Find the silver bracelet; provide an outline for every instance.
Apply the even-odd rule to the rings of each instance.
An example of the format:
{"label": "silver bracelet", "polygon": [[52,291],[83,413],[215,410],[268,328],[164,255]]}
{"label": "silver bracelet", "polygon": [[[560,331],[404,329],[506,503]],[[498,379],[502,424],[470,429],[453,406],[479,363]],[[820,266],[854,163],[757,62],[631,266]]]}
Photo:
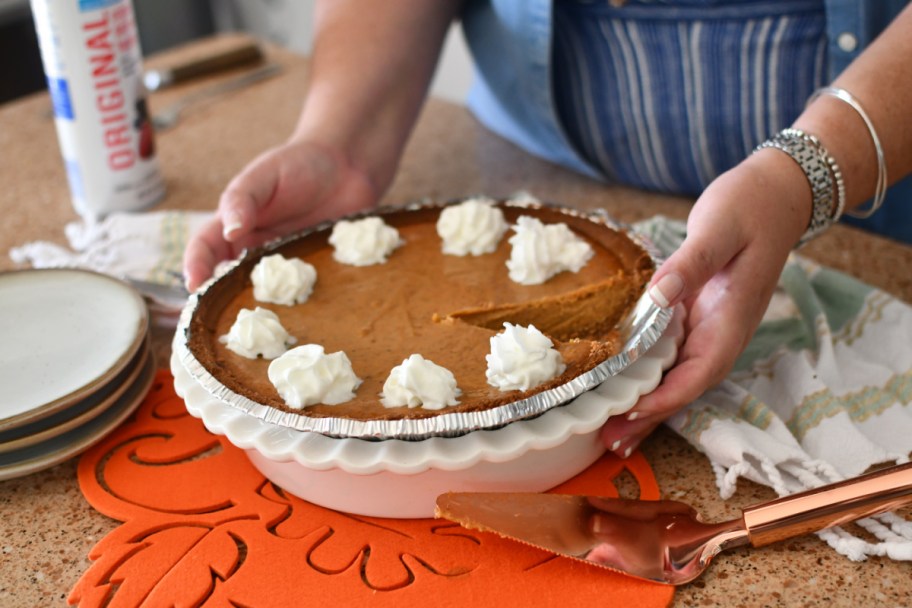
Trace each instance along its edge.
{"label": "silver bracelet", "polygon": [[795,128],[786,128],[781,133],[785,135],[799,138],[809,143],[817,149],[818,153],[827,165],[831,175],[831,188],[835,184],[835,205],[829,218],[829,224],[837,222],[844,212],[846,200],[845,184],[841,170],[835,160],[823,146],[817,137]]}
{"label": "silver bracelet", "polygon": [[841,171],[835,161],[822,146],[817,138],[797,129],[785,129],[756,147],[755,151],[767,148],[774,148],[784,152],[796,162],[805,174],[812,191],[812,213],[806,230],[797,243],[796,248],[801,246],[824,231],[841,216],[845,201],[845,190]]}
{"label": "silver bracelet", "polygon": [[879,209],[883,202],[886,194],[888,183],[884,151],[872,121],[856,98],[843,88],[823,87],[814,92],[808,100],[808,105],[819,96],[826,95],[837,98],[852,107],[865,123],[874,146],[876,156],[878,173],[874,196],[871,207],[862,211],[848,211],[847,214],[860,218],[868,218]]}

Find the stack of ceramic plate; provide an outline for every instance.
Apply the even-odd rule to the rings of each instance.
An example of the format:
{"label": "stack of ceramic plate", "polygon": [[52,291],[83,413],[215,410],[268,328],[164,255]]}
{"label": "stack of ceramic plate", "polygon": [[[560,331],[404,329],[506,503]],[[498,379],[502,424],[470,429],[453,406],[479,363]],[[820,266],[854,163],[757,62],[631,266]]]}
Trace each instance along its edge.
{"label": "stack of ceramic plate", "polygon": [[87,449],[124,421],[145,397],[154,378],[155,364],[150,346],[148,310],[141,296],[129,285],[105,275],[73,269],[47,269],[0,273],[0,479],[13,478],[53,466]]}

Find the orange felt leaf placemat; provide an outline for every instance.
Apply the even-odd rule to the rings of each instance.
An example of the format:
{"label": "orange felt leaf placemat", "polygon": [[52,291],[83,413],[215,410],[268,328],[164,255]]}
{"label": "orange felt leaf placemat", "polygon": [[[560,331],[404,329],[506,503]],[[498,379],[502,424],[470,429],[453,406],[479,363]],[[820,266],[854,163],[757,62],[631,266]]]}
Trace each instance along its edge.
{"label": "orange felt leaf placemat", "polygon": [[[183,606],[254,607],[309,606],[408,606],[412,605],[512,607],[602,605],[668,606],[674,588],[628,577],[481,532],[468,531],[448,521],[430,519],[398,520],[349,515],[320,507],[284,492],[253,467],[242,450],[206,430],[201,422],[188,414],[181,399],[174,392],[169,372],[159,371],[148,398],[128,421],[81,457],[77,471],[81,490],[95,509],[123,523],[105,537],[89,552],[92,564],[71,591],[68,602],[85,607]],[[650,467],[640,454],[623,461],[608,455],[580,475],[557,488],[560,492],[618,495],[611,480],[626,470],[638,480],[642,499],[658,499],[658,489]]]}

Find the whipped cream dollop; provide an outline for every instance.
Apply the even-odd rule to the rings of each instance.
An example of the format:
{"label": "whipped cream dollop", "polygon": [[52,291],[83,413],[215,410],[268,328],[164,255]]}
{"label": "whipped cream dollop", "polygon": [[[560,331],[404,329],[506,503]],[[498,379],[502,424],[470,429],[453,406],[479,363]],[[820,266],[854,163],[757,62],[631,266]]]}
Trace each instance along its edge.
{"label": "whipped cream dollop", "polygon": [[437,232],[443,241],[442,251],[446,254],[461,256],[472,255],[476,256],[493,252],[497,247],[508,227],[502,210],[495,206],[493,199],[479,197],[469,199],[459,204],[443,208],[436,225]]}
{"label": "whipped cream dollop", "polygon": [[267,371],[268,378],[288,406],[297,409],[319,403],[335,405],[351,400],[354,396],[355,389],[361,384],[361,380],[354,374],[351,363],[346,354],[341,351],[326,355],[323,345],[307,344],[289,350],[271,362]]}
{"label": "whipped cream dollop", "polygon": [[352,221],[343,220],[336,223],[328,241],[334,248],[334,259],[341,263],[357,266],[365,266],[384,263],[388,257],[402,242],[396,229],[388,225],[380,217],[370,217]]}
{"label": "whipped cream dollop", "polygon": [[246,309],[241,309],[228,333],[219,338],[220,342],[226,345],[228,349],[244,357],[254,359],[260,356],[266,359],[275,359],[286,351],[287,346],[295,343],[296,339],[288,333],[281,323],[279,318],[273,311],[257,306],[254,310]]}
{"label": "whipped cream dollop", "polygon": [[438,410],[448,406],[456,405],[461,391],[457,386],[455,377],[451,371],[426,359],[419,354],[413,354],[399,365],[393,368],[383,387],[381,395],[381,403],[387,407],[407,406],[411,408],[420,407],[430,410]]}
{"label": "whipped cream dollop", "polygon": [[508,240],[512,247],[510,257],[507,262],[510,280],[525,285],[534,285],[543,283],[553,276],[564,271],[578,272],[594,254],[592,247],[582,238],[577,235],[564,223],[544,224],[539,220],[530,216],[520,216],[513,227],[515,234]]}
{"label": "whipped cream dollop", "polygon": [[257,301],[289,306],[305,302],[312,292],[317,278],[317,272],[312,265],[296,258],[287,259],[280,254],[265,256],[256,264],[251,272],[251,279],[253,286],[253,295]]}
{"label": "whipped cream dollop", "polygon": [[553,346],[553,342],[533,325],[526,327],[504,323],[504,331],[490,338],[491,353],[486,356],[487,365],[486,376],[488,384],[503,391],[520,390],[528,390],[563,373],[566,367],[560,354]]}

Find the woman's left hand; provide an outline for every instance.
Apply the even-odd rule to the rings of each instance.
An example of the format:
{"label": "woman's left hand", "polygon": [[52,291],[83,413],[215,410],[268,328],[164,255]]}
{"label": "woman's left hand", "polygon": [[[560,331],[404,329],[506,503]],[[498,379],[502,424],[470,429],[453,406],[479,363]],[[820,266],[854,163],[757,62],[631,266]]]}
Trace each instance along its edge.
{"label": "woman's left hand", "polygon": [[696,202],[689,215],[686,238],[679,249],[656,271],[648,291],[658,304],[670,307],[682,302],[687,313],[684,322],[685,335],[674,366],[668,371],[657,389],[641,398],[627,414],[609,419],[602,431],[603,442],[616,454],[626,457],[660,423],[725,378],[757,329],[775,288],[790,251],[806,229],[811,209],[811,193],[807,180],[798,165],[780,151],[769,149],[756,153],[712,182]]}

